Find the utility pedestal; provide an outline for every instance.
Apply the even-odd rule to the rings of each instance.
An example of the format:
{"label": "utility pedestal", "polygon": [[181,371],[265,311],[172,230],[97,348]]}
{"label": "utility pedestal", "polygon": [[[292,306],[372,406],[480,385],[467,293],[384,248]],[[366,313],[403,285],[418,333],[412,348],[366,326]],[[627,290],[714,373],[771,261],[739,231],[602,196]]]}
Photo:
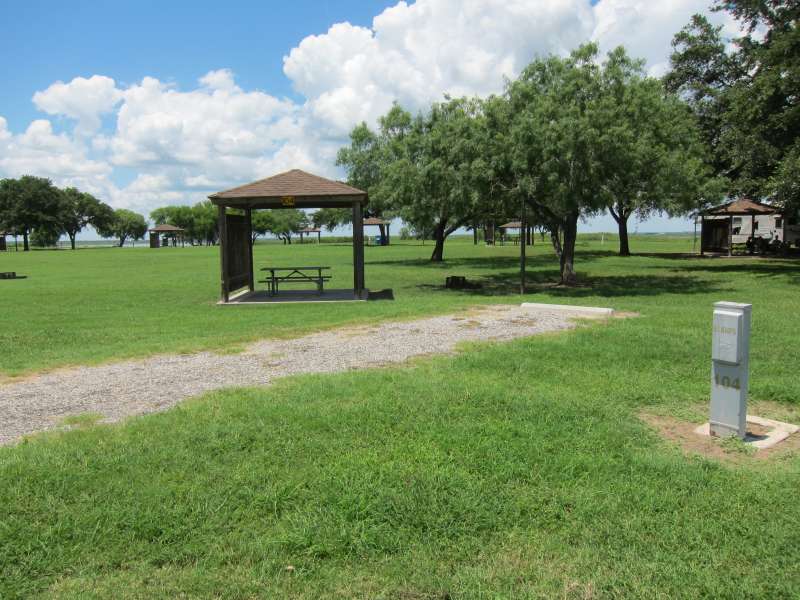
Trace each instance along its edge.
{"label": "utility pedestal", "polygon": [[709,432],[711,436],[728,437],[736,436],[744,440],[746,435],[747,401],[749,370],[749,345],[752,305],[729,302],[718,302],[714,304],[712,350],[711,397]]}

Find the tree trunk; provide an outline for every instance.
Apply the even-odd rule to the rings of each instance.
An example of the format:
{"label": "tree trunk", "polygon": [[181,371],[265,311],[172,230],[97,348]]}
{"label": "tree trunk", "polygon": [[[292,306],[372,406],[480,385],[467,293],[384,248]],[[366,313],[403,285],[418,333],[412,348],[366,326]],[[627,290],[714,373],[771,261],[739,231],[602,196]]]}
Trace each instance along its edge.
{"label": "tree trunk", "polygon": [[28,251],[30,250],[28,235],[28,233],[26,229],[24,232],[23,230],[23,250],[27,252]]}
{"label": "tree trunk", "polygon": [[551,241],[556,255],[560,261],[563,252],[560,237],[560,226],[557,224],[553,224],[549,226]]}
{"label": "tree trunk", "polygon": [[619,236],[619,256],[630,256],[629,241],[628,237],[627,220],[628,217],[622,217],[617,221]]}
{"label": "tree trunk", "polygon": [[629,241],[628,237],[627,222],[630,215],[630,211],[626,211],[624,205],[620,205],[615,209],[613,205],[608,207],[609,212],[616,222],[618,226],[619,240],[619,256],[630,256]]}
{"label": "tree trunk", "polygon": [[381,246],[383,246],[387,245],[387,240],[385,230],[385,225],[381,224],[379,224],[379,234],[381,238]]}
{"label": "tree trunk", "polygon": [[119,247],[123,247],[126,239],[126,236],[121,236],[120,239],[118,248]]}
{"label": "tree trunk", "polygon": [[473,226],[473,244],[476,245],[478,244],[478,226],[477,224]]}
{"label": "tree trunk", "polygon": [[445,238],[445,223],[441,222],[436,227],[434,231],[435,246],[430,259],[431,262],[443,262],[443,253]]}
{"label": "tree trunk", "polygon": [[75,241],[76,236],[74,233],[72,234],[68,234],[69,236],[72,251],[73,249],[74,251],[76,246]]}
{"label": "tree trunk", "polygon": [[575,247],[577,235],[577,225],[579,214],[576,210],[563,220],[564,241],[560,259],[561,275],[561,285],[573,285],[576,281],[576,275],[574,269],[574,261]]}

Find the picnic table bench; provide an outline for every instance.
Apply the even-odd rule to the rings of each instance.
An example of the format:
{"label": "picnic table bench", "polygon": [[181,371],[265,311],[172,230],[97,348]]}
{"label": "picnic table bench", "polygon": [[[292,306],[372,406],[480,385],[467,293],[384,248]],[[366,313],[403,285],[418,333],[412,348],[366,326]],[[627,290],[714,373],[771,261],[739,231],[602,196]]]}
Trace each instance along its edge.
{"label": "picnic table bench", "polygon": [[260,270],[269,273],[266,279],[259,281],[267,284],[270,296],[275,296],[278,292],[278,288],[280,284],[291,283],[313,283],[317,286],[317,290],[319,294],[323,293],[324,282],[330,280],[332,276],[322,273],[331,269],[329,266],[302,266],[298,267],[265,267]]}

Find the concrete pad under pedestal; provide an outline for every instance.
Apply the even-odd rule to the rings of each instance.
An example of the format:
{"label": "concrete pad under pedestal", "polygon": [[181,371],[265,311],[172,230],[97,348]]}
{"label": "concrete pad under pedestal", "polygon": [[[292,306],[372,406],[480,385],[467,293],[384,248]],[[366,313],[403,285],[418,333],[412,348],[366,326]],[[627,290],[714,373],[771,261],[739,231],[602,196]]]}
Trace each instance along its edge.
{"label": "concrete pad under pedestal", "polygon": [[[800,427],[792,424],[773,420],[751,415],[747,415],[746,420],[747,424],[762,427],[768,430],[766,434],[755,434],[748,431],[744,440],[744,443],[758,450],[771,448],[783,441],[796,432],[800,431]],[[698,435],[710,436],[710,427],[709,423],[705,423],[694,430]]]}
{"label": "concrete pad under pedestal", "polygon": [[614,314],[614,310],[610,308],[585,306],[566,305],[539,303],[521,303],[522,308],[540,311],[555,312],[571,316],[585,318],[611,318]]}

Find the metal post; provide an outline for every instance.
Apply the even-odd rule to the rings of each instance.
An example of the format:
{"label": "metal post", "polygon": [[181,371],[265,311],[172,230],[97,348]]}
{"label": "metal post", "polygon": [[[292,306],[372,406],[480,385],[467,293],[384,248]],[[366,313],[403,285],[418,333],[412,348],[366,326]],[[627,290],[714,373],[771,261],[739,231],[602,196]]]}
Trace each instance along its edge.
{"label": "metal post", "polygon": [[227,250],[226,213],[226,207],[222,205],[218,207],[218,221],[219,232],[220,254],[221,282],[221,298],[223,302],[228,302],[229,298],[227,262],[227,258],[226,254]]}

